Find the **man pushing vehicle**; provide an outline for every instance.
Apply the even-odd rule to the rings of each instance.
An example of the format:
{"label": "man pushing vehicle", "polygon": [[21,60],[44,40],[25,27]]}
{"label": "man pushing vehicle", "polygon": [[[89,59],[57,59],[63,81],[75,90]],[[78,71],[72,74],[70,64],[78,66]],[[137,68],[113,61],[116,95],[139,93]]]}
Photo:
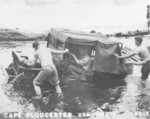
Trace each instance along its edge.
{"label": "man pushing vehicle", "polygon": [[58,54],[65,53],[69,53],[69,51],[70,50],[66,49],[64,51],[49,49],[51,48],[46,48],[40,47],[40,45],[38,41],[35,41],[32,45],[35,51],[34,54],[34,60],[32,62],[27,60],[24,61],[24,65],[25,64],[29,66],[36,66],[34,65],[38,62],[36,61],[39,60],[41,64],[42,67],[41,70],[34,80],[33,83],[35,91],[37,96],[34,98],[41,99],[42,97],[42,92],[40,86],[40,84],[41,86],[44,80],[48,80],[54,87],[55,85],[56,93],[61,94],[62,92],[62,91],[59,85],[58,74],[55,66],[52,59],[52,53],[56,53]]}

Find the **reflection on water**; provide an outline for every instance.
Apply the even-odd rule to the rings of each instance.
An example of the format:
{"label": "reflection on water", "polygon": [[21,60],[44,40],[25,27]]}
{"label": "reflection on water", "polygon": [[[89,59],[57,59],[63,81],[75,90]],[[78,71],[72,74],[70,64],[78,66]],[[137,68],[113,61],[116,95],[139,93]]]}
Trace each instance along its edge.
{"label": "reflection on water", "polygon": [[[76,115],[79,112],[85,112],[89,111],[98,110],[98,109],[104,112],[116,112],[117,115],[113,118],[112,116],[110,119],[114,119],[119,118],[125,119],[130,118],[134,119],[139,118],[134,115],[135,111],[150,111],[150,81],[148,80],[144,82],[140,80],[140,67],[135,67],[134,66],[135,70],[132,75],[127,76],[125,80],[126,81],[126,85],[120,86],[122,85],[118,85],[113,87],[104,88],[101,85],[97,86],[77,80],[69,80],[66,84],[62,86],[62,89],[64,93],[64,98],[62,99],[58,99],[56,95],[53,93],[48,93],[48,97],[43,98],[43,102],[41,102],[42,107],[41,105],[42,110],[47,111],[59,111],[54,109],[56,109],[56,108],[67,112],[71,112]],[[0,104],[0,112],[7,112],[11,111],[15,112],[21,110],[25,110],[25,106],[28,111],[34,110],[38,110],[39,106],[39,102],[33,101],[28,99],[22,98],[23,94],[17,93],[13,93],[14,96],[21,96],[17,98],[22,101],[20,103],[17,99],[15,100],[11,100],[7,95],[11,96],[10,95],[10,94],[5,95],[5,90],[1,87],[6,83],[6,79],[3,75],[3,72],[0,72],[0,79],[1,77],[0,84],[1,84],[0,91],[1,98],[0,99],[1,102],[5,102],[2,104]],[[33,57],[32,55],[33,51],[32,46],[32,42],[1,42],[0,47],[0,64],[6,67],[12,62],[11,53],[12,50],[23,50]],[[149,118],[145,116],[141,117],[139,117],[140,119],[147,118]],[[41,42],[43,46],[46,46],[45,42]],[[20,105],[20,104],[24,104],[25,105]],[[13,106],[13,111],[12,109]]]}

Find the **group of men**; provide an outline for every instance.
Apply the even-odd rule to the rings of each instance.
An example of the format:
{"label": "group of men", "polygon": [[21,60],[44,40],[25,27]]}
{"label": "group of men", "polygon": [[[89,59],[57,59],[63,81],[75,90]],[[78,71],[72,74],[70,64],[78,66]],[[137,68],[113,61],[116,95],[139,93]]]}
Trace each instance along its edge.
{"label": "group of men", "polygon": [[[48,80],[56,89],[56,93],[61,94],[62,92],[61,87],[60,89],[59,83],[58,74],[55,66],[52,59],[52,53],[58,53],[56,54],[65,53],[69,53],[69,51],[70,50],[66,49],[64,51],[49,49],[51,48],[44,48],[40,47],[40,46],[39,42],[35,41],[33,44],[33,47],[35,51],[34,56],[34,60],[31,62],[30,62],[26,60],[25,59],[24,64],[31,66],[34,66],[37,62],[38,59],[41,63],[41,67],[42,66],[41,70],[34,80],[33,83],[35,91],[37,95],[36,98],[42,98],[42,92],[40,86],[43,82],[44,80],[48,79]],[[132,56],[137,54],[140,57],[141,61],[139,62],[137,62],[129,61],[125,63],[129,64],[142,65],[141,73],[142,73],[141,79],[144,80],[146,80],[148,77],[150,70],[150,47],[148,47],[148,50],[146,47],[142,46],[142,41],[143,41],[142,37],[135,37],[135,45],[138,47],[132,52],[128,53],[124,55],[120,56],[117,54],[113,54],[118,58],[127,58],[132,57]],[[90,61],[90,57],[87,55],[81,59],[83,59],[84,60],[80,60],[73,54],[71,54],[77,64],[82,64],[80,65],[86,64]],[[79,70],[74,67],[70,66],[70,69],[76,71],[77,71]],[[78,71],[80,72],[82,72],[83,71]],[[81,73],[80,73],[81,75],[83,74]],[[83,56],[82,54],[81,56]]]}

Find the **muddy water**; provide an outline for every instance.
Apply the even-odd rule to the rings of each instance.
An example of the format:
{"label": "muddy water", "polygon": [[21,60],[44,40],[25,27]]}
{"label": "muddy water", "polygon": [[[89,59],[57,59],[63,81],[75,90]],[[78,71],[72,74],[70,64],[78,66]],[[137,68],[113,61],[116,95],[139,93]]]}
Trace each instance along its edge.
{"label": "muddy water", "polygon": [[[103,85],[96,86],[96,85],[89,83],[79,81],[81,80],[71,79],[65,79],[66,84],[62,85],[62,89],[64,93],[64,98],[58,99],[54,92],[48,92],[49,98],[45,97],[42,101],[42,103],[28,99],[22,96],[18,95],[19,93],[13,92],[13,95],[9,93],[5,90],[5,85],[7,81],[6,77],[2,71],[2,66],[6,67],[12,62],[11,51],[14,50],[22,50],[26,52],[28,56],[33,57],[32,55],[33,51],[32,46],[32,42],[0,42],[0,62],[1,66],[0,79],[0,102],[4,102],[0,104],[0,113],[9,112],[20,112],[43,111],[47,112],[54,111],[59,111],[70,112],[76,116],[81,112],[92,112],[94,116],[90,118],[98,118],[98,113],[103,112],[111,112],[115,114],[114,116],[108,115],[110,116],[102,116],[101,119],[120,119],[118,118],[126,119],[130,118],[135,119],[142,119],[149,118],[149,116],[145,116],[145,114],[140,115],[141,111],[142,112],[149,112],[150,108],[150,79],[144,82],[140,81],[140,66],[135,66],[133,74],[130,75],[125,78],[125,85],[119,84],[112,84],[111,87],[107,86],[107,88]],[[42,46],[46,46],[46,42],[42,42]],[[126,44],[130,43],[127,40],[125,43]],[[133,45],[133,39],[131,44],[129,45]],[[138,111],[139,111],[138,115],[140,116],[136,116]],[[129,38],[128,40],[132,41]]]}

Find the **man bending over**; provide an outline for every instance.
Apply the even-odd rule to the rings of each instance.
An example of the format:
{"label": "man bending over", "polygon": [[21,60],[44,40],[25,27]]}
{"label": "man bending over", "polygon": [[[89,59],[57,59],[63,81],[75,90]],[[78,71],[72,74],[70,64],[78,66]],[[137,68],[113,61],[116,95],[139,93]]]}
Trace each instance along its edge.
{"label": "man bending over", "polygon": [[55,50],[48,48],[44,48],[40,47],[40,46],[39,42],[35,41],[32,46],[33,46],[33,47],[35,51],[34,56],[34,60],[31,62],[25,61],[24,63],[27,65],[32,66],[36,66],[34,65],[38,62],[36,61],[39,60],[41,64],[42,68],[38,75],[36,77],[33,82],[34,88],[37,95],[38,96],[34,97],[39,99],[42,98],[42,94],[41,90],[40,85],[42,85],[43,81],[47,79],[48,79],[49,82],[53,85],[54,85],[57,93],[60,94],[62,93],[61,89],[59,85],[58,74],[55,66],[52,59],[52,54],[50,53],[58,53],[56,54],[63,53],[69,53],[69,51],[70,50],[66,49],[63,51]]}

